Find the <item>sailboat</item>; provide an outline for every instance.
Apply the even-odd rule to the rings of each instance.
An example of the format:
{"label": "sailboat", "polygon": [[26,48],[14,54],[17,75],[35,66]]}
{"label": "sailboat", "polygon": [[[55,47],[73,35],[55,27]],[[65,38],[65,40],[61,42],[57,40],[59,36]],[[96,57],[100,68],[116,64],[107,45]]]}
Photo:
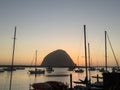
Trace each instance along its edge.
{"label": "sailboat", "polygon": [[[103,77],[99,77],[97,74],[97,77],[93,77],[93,78],[97,78],[97,83],[96,81],[93,85],[92,83],[92,86],[103,88],[103,84],[104,82],[104,89],[107,90],[108,90],[109,87],[109,90],[120,90],[118,89],[113,89],[113,85],[115,87],[120,87],[118,86],[117,85],[116,83],[120,83],[118,81],[120,78],[120,73],[115,72],[115,71],[111,73],[109,72],[107,68],[108,68],[108,64],[107,66],[108,62],[107,57],[107,39],[109,42],[110,46],[112,50],[112,52],[116,61],[117,66],[119,69],[119,64],[118,63],[114,52],[112,47],[111,43],[107,34],[107,31],[105,31],[105,68],[102,67],[99,71],[103,73]],[[103,79],[103,82],[98,81],[100,80],[98,79]],[[111,86],[110,84],[111,82]],[[114,84],[115,82],[115,86]],[[108,89],[105,89],[106,88]]]}
{"label": "sailboat", "polygon": [[88,84],[89,86],[88,77],[88,72],[87,59],[87,53],[86,40],[86,25],[84,25],[84,41],[85,55],[85,67],[86,73],[85,71],[86,76],[84,80],[79,79],[79,81],[74,81],[74,83],[79,84],[83,84],[87,86],[83,87],[85,86],[77,86],[77,85],[74,87],[79,87],[80,90],[82,87],[82,90],[88,90]]}
{"label": "sailboat", "polygon": [[[79,68],[74,71],[77,73],[83,73],[85,71],[83,69]],[[78,57],[78,67],[79,65],[79,55]]]}
{"label": "sailboat", "polygon": [[[107,31],[105,31],[105,70],[103,67],[100,69],[98,70],[103,73],[103,74],[108,72],[107,67],[108,66],[107,63]],[[104,78],[100,77],[97,75],[98,76],[93,76],[93,78],[97,78],[97,82],[91,84],[91,86],[102,88],[103,88],[103,82],[100,82],[99,79],[103,79]]]}
{"label": "sailboat", "polygon": [[[105,68],[102,68],[98,71],[105,73],[103,72],[108,72],[108,69],[107,71],[108,67],[107,63],[108,65],[107,54],[107,39],[108,41],[108,42],[112,51],[113,55],[117,65],[117,70],[115,71],[119,70],[119,64],[114,52],[112,45],[108,36],[107,31],[105,31]],[[114,70],[113,71],[114,73]]]}
{"label": "sailboat", "polygon": [[37,51],[36,49],[36,53],[35,64],[35,70],[29,70],[29,73],[32,74],[44,74],[45,72],[45,70],[39,69],[38,70],[36,65],[37,63]]}
{"label": "sailboat", "polygon": [[113,72],[108,72],[107,66],[108,68],[107,63],[107,39],[109,43],[114,57],[117,65],[118,70],[119,69],[119,65],[117,60],[113,49],[109,38],[106,30],[105,32],[105,72],[103,74],[103,80],[104,86],[104,90],[120,90],[120,72],[115,71]]}
{"label": "sailboat", "polygon": [[[107,33],[107,31],[105,31],[105,35],[108,40],[109,44],[113,54],[114,58],[116,62],[116,66],[117,64],[116,69],[115,71],[120,71],[119,64],[115,54],[112,46],[111,42]],[[107,54],[106,57],[107,59]],[[114,73],[114,68],[113,71]],[[107,40],[106,43],[107,44]],[[106,46],[107,46],[108,45],[106,45]],[[106,49],[107,51],[107,48]],[[106,62],[107,64],[107,61]]]}
{"label": "sailboat", "polygon": [[91,62],[90,55],[90,43],[88,43],[88,55],[89,67],[89,74],[91,70],[92,71],[95,71],[96,70],[95,67],[91,66]]}

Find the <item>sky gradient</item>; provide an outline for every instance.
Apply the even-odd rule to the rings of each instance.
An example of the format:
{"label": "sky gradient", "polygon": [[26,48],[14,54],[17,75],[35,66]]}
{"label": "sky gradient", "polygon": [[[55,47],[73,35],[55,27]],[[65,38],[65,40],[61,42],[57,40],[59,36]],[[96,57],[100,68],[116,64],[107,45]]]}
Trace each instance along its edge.
{"label": "sky gradient", "polygon": [[[87,40],[90,44],[91,58],[93,66],[94,65],[104,65],[104,33],[105,29],[107,31],[117,58],[120,59],[120,54],[119,56],[120,50],[120,39],[119,41],[120,35],[120,1],[118,0],[0,0],[0,55],[0,64],[9,64],[11,63],[12,51],[13,37],[14,29],[15,25],[17,28],[17,37],[16,41],[15,58],[14,64],[31,64],[31,63],[35,56],[35,51],[38,50],[38,64],[40,64],[45,56],[49,53],[53,51],[58,49],[62,49],[66,51],[70,56],[76,64],[78,62],[77,59],[78,55],[80,57],[79,64],[80,65],[84,65],[84,53],[83,30],[83,25],[86,25],[87,31]],[[108,65],[115,65],[115,61],[110,48],[108,44]]]}

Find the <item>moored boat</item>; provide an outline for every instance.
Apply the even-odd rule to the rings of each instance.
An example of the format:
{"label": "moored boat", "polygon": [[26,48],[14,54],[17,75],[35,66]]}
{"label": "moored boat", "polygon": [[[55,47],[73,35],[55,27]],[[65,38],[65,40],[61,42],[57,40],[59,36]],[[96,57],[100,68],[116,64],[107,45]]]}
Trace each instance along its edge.
{"label": "moored boat", "polygon": [[[79,66],[76,70],[75,68],[75,72],[78,73],[83,73],[85,71],[81,68]],[[79,65],[79,55],[77,59],[78,59],[78,67]]]}
{"label": "moored boat", "polygon": [[29,73],[32,74],[44,74],[45,72],[45,70],[39,69],[38,70],[36,65],[37,63],[37,51],[36,49],[36,53],[35,64],[35,69],[33,70],[29,70]]}
{"label": "moored boat", "polygon": [[24,70],[26,68],[24,67],[16,67],[17,70]]}
{"label": "moored boat", "polygon": [[[34,90],[67,90],[68,89],[68,85],[65,85],[64,83],[57,81],[46,81],[48,82],[40,83],[34,83],[31,85],[33,89]],[[31,88],[29,89],[31,90]]]}
{"label": "moored boat", "polygon": [[83,73],[85,71],[83,69],[79,68],[74,71],[77,73]]}
{"label": "moored boat", "polygon": [[[30,90],[52,90],[52,88],[49,84],[45,83],[33,83],[35,84],[30,85]],[[32,86],[33,89],[31,89]]]}
{"label": "moored boat", "polygon": [[105,70],[106,69],[103,68],[99,69],[99,72],[105,72]]}
{"label": "moored boat", "polygon": [[55,70],[51,67],[47,67],[46,70],[49,74],[50,73],[54,71]]}
{"label": "moored boat", "polygon": [[89,71],[95,71],[97,69],[95,67],[91,67],[90,66]]}
{"label": "moored boat", "polygon": [[[15,71],[16,71],[16,68],[9,67],[5,67],[4,69],[3,67],[4,71],[12,71],[10,70]],[[12,68],[12,69],[11,70],[11,68]]]}
{"label": "moored boat", "polygon": [[4,72],[4,69],[0,69],[0,72]]}
{"label": "moored boat", "polygon": [[41,69],[38,69],[34,70],[29,70],[29,73],[32,74],[44,74],[45,72],[46,71]]}

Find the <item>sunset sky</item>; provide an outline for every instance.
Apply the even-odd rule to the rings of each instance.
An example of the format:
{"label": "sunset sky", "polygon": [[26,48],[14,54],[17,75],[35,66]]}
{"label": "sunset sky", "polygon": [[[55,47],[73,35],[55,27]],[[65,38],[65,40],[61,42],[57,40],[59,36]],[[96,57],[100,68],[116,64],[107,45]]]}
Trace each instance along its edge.
{"label": "sunset sky", "polygon": [[[78,63],[77,58],[79,55],[79,65],[84,65],[84,54],[83,29],[83,25],[86,25],[87,31],[87,44],[89,41],[90,45],[90,46],[92,65],[104,65],[104,31],[106,30],[108,33],[110,39],[117,58],[119,61],[119,65],[120,63],[120,0],[0,0],[0,64],[11,64],[12,51],[14,28],[17,27],[17,37],[16,42],[15,57],[14,64],[26,64],[30,65],[33,60],[34,60],[35,56],[35,51],[38,50],[38,64],[41,64],[42,61],[45,56],[49,53],[53,51],[58,49],[62,49],[66,51],[68,53],[75,63]],[[116,65],[109,44],[108,46],[108,65]]]}

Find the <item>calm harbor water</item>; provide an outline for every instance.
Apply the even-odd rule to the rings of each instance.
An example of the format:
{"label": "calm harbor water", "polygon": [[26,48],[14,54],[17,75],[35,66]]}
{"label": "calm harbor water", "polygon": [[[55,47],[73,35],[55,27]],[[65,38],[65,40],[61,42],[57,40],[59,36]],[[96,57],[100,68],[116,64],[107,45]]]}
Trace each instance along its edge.
{"label": "calm harbor water", "polygon": [[[54,68],[54,72],[53,73],[49,73],[45,72],[45,74],[43,74],[37,75],[35,78],[35,75],[30,75],[28,72],[29,68],[24,69],[26,70],[19,70],[13,71],[12,87],[12,90],[29,90],[29,85],[35,82],[43,82],[52,80],[59,81],[63,82],[69,85],[70,83],[70,77],[66,75],[68,75],[72,74],[72,80],[75,81],[79,81],[79,79],[80,79],[84,80],[85,76],[85,70],[84,68],[84,73],[76,73],[73,71],[68,71],[68,68]],[[10,74],[11,73],[6,71],[1,73],[0,74],[0,90],[9,90]],[[102,73],[96,70],[97,71],[91,71],[91,76],[96,76],[98,74],[100,76],[102,76]],[[58,74],[56,75],[60,74],[64,75],[63,74],[66,76],[49,76],[50,75],[55,75]],[[94,82],[97,80],[95,78],[91,78],[91,81]],[[75,86],[74,82],[73,85],[74,86]]]}

